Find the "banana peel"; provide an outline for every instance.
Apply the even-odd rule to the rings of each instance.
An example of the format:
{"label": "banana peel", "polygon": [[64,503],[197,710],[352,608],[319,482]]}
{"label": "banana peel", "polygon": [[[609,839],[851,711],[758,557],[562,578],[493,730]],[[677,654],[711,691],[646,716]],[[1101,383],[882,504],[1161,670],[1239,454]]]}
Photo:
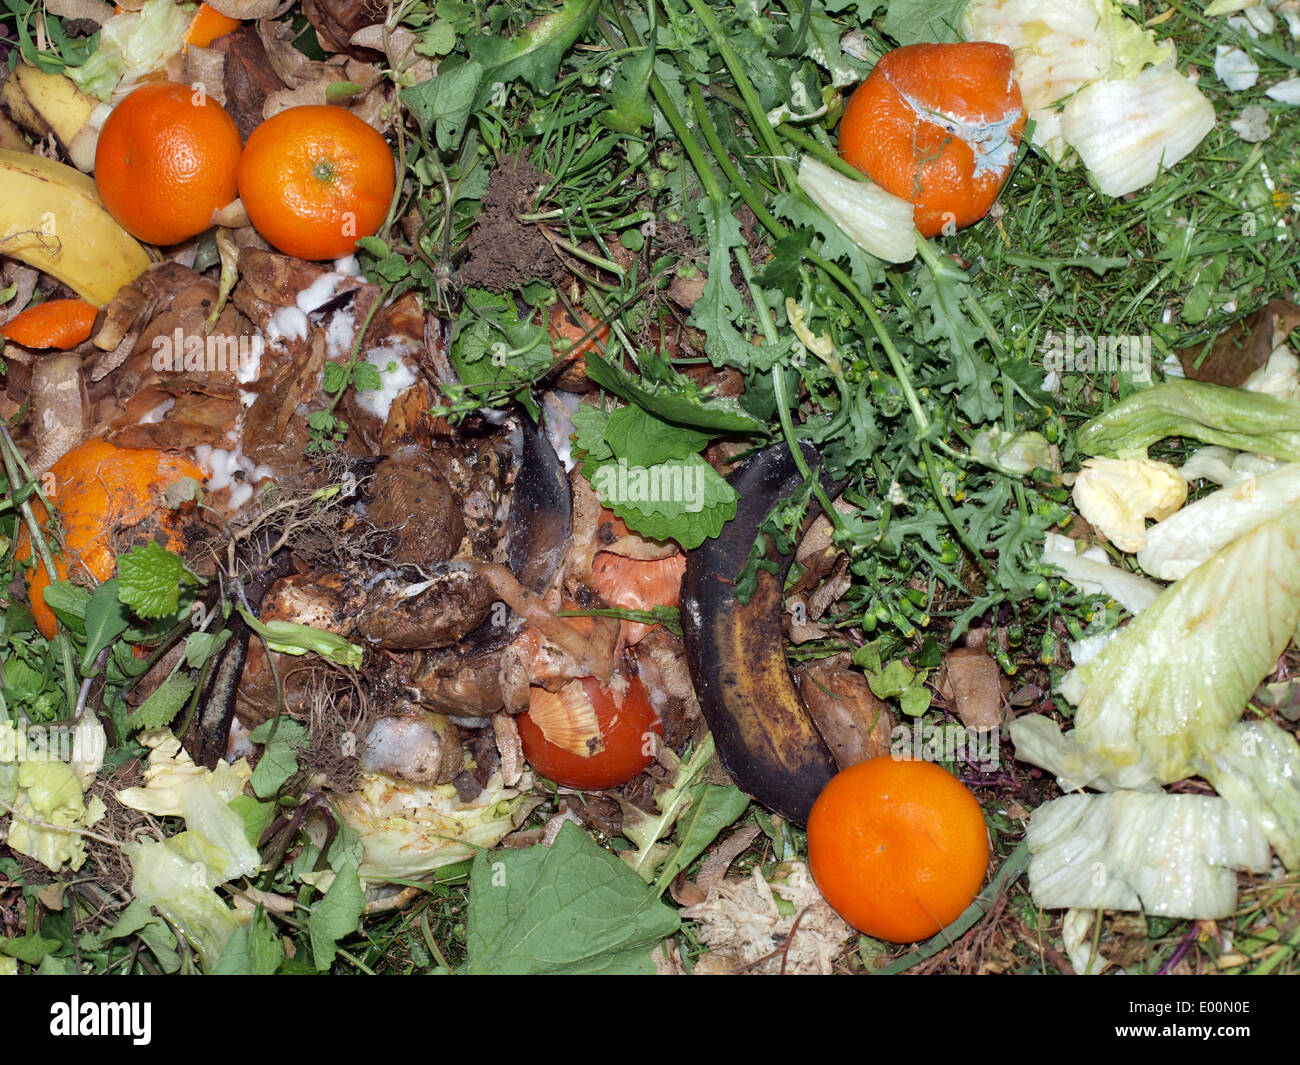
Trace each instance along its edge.
{"label": "banana peel", "polygon": [[[787,665],[781,619],[785,579],[794,557],[768,550],[777,572],[758,570],[756,591],[744,605],[736,598],[733,579],[742,568],[763,522],[774,506],[804,483],[788,447],[774,444],[745,462],[727,478],[740,495],[736,516],[725,525],[720,535],[688,553],[681,597],[681,613],[688,665],[700,704],[724,768],[744,792],[796,824],[805,825],[813,803],[838,770],[835,761],[799,695]],[[804,452],[812,468],[820,466],[816,451],[807,445]]]}
{"label": "banana peel", "polygon": [[151,263],[144,247],[113,218],[101,202],[93,179],[64,164],[22,152],[0,149],[0,254],[20,260],[62,282],[87,301],[99,307],[108,303],[122,286],[132,283]]}
{"label": "banana peel", "polygon": [[78,137],[90,124],[91,116],[100,102],[83,92],[63,73],[48,73],[28,64],[20,64],[8,75],[0,89],[0,107],[12,122],[37,138],[52,134],[60,147],[84,171],[93,167],[93,152],[89,160],[89,166],[82,166],[84,153],[74,153],[73,146]]}

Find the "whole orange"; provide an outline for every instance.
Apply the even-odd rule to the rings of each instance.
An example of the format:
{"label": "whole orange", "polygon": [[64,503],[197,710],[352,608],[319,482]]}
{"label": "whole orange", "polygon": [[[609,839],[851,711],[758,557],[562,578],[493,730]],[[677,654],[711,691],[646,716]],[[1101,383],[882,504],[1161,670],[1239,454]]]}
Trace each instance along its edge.
{"label": "whole orange", "polygon": [[[204,471],[187,458],[154,449],[121,448],[100,438],[91,438],[60,458],[42,479],[46,493],[57,509],[63,526],[62,553],[51,543],[58,579],[89,577],[101,582],[114,575],[118,555],[154,539],[178,554],[185,548],[184,525],[192,503],[175,510],[165,506],[166,487],[186,476],[202,483]],[[54,612],[45,604],[43,594],[51,579],[40,560],[27,574],[28,600],[41,633],[52,639],[57,628]],[[16,558],[24,562],[32,556],[32,543],[24,523],[16,536]],[[32,501],[38,521],[44,526],[48,516],[42,503]]]}
{"label": "whole orange", "polygon": [[114,108],[102,128],[97,145],[94,177],[101,196],[110,213],[137,238],[162,247],[172,245],[206,231],[211,225],[211,214],[237,198],[236,176],[242,146],[238,129],[223,107],[200,90],[166,81],[141,85]]}
{"label": "whole orange", "polygon": [[842,770],[828,784],[812,808],[807,827],[810,868],[825,899],[849,924],[871,937],[901,944],[929,937],[956,919],[973,900],[982,885],[989,861],[988,835],[981,808],[968,788],[941,767],[930,762],[898,760],[887,754]]}
{"label": "whole orange", "polygon": [[351,253],[359,237],[373,235],[385,221],[395,189],[396,174],[393,154],[384,138],[365,122],[344,108],[327,105],[305,105],[284,110],[259,125],[250,136],[238,170],[239,195],[257,232],[281,252],[307,260],[335,259]]}
{"label": "whole orange", "polygon": [[892,194],[913,203],[916,227],[927,237],[972,224],[987,213],[1010,174],[1027,117],[1018,84],[1014,81],[1013,54],[1008,47],[988,41],[951,44],[916,44],[886,52],[849,100],[840,123],[839,155]]}

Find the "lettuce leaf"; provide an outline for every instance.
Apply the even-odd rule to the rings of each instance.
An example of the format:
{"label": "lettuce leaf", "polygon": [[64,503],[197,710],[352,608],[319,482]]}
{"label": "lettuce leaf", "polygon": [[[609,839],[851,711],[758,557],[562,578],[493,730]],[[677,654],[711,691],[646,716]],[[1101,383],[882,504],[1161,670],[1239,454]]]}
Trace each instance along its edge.
{"label": "lettuce leaf", "polygon": [[1191,380],[1168,381],[1132,395],[1081,427],[1075,436],[1078,449],[1085,454],[1115,455],[1142,450],[1155,442],[1171,436],[1180,436],[1292,462],[1300,461],[1300,404],[1255,392]]}
{"label": "lettuce leaf", "polygon": [[1236,870],[1267,873],[1271,862],[1267,840],[1251,817],[1220,797],[1125,791],[1106,795],[1067,795],[1042,805],[1031,816],[1026,836],[1030,853],[1029,876],[1032,899],[1043,908],[1142,910],[1149,914],[1190,919],[1213,919],[1231,916],[1236,910]]}
{"label": "lettuce leaf", "polygon": [[1219,794],[1228,800],[1261,829],[1285,867],[1293,873],[1300,868],[1300,745],[1292,735],[1268,720],[1257,720],[1235,724],[1216,748],[1206,753],[1202,775],[1212,783]]}

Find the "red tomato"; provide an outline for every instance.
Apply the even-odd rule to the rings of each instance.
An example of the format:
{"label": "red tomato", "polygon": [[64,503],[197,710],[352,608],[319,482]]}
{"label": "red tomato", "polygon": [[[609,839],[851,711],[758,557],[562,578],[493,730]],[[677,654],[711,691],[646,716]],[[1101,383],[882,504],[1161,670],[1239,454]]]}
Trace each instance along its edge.
{"label": "red tomato", "polygon": [[602,789],[617,787],[634,778],[654,760],[647,734],[652,730],[662,736],[662,726],[643,683],[635,677],[631,679],[620,708],[615,703],[612,694],[591,677],[582,679],[583,688],[595,709],[605,748],[601,753],[588,757],[575,754],[548,741],[526,711],[517,720],[525,757],[537,772],[561,785],[573,788]]}

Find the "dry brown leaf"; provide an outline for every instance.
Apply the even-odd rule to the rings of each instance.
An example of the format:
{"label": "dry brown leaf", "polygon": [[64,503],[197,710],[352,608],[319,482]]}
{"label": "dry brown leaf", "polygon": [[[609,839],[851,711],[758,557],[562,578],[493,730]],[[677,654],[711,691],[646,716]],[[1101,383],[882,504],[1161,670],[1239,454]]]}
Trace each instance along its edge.
{"label": "dry brown leaf", "polygon": [[952,649],[946,654],[938,682],[938,689],[967,727],[975,729],[998,728],[1002,715],[1001,671],[997,664],[985,651],[967,647]]}
{"label": "dry brown leaf", "polygon": [[276,73],[254,25],[246,25],[213,41],[212,50],[223,53],[223,93],[226,98],[226,109],[234,120],[242,138],[247,139],[263,118],[263,107],[268,96],[285,88],[285,84]]}
{"label": "dry brown leaf", "polygon": [[890,752],[894,722],[889,707],[872,692],[864,675],[849,668],[850,656],[842,654],[826,659],[806,664],[799,680],[799,691],[818,729],[841,769]]}
{"label": "dry brown leaf", "polygon": [[1283,343],[1300,322],[1300,305],[1278,298],[1229,326],[1216,337],[1208,354],[1202,360],[1203,344],[1181,349],[1177,353],[1182,363],[1185,375],[1190,379],[1229,386],[1240,386],[1255,372],[1266,364],[1274,348]]}

